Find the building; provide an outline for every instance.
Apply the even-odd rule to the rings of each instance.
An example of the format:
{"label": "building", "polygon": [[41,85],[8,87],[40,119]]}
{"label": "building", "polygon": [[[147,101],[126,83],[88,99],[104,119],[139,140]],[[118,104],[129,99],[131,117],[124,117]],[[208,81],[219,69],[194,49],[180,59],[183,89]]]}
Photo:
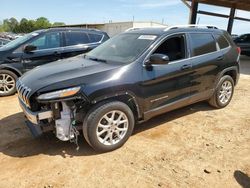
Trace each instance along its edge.
{"label": "building", "polygon": [[62,27],[76,27],[89,28],[93,28],[101,30],[106,32],[111,37],[123,32],[130,28],[136,28],[155,27],[167,27],[167,25],[162,24],[155,22],[146,22],[140,21],[142,22],[134,21],[130,21],[126,22],[112,22],[108,23],[92,24],[83,24],[71,25],[59,26]]}

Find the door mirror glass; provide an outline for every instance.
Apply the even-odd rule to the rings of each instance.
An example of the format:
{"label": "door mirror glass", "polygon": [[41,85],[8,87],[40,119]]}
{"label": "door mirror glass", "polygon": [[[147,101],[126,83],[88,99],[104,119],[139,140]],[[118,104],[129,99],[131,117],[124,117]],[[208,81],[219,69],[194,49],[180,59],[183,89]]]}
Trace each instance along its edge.
{"label": "door mirror glass", "polygon": [[23,51],[26,53],[31,53],[37,49],[37,47],[33,45],[29,44],[25,46]]}
{"label": "door mirror glass", "polygon": [[152,54],[150,57],[148,65],[149,64],[168,64],[169,62],[169,57],[167,55],[163,54],[154,53],[156,54]]}

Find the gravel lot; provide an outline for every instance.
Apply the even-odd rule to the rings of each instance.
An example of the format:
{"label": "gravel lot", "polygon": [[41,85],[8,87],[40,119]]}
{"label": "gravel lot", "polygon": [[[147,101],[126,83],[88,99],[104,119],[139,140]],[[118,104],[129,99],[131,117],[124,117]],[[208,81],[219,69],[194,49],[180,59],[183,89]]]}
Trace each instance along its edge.
{"label": "gravel lot", "polygon": [[38,139],[33,139],[25,125],[23,115],[17,101],[17,96],[0,98],[0,184],[0,188],[33,187],[47,188],[52,187],[130,187],[134,186],[143,187],[250,187],[250,93],[250,59],[242,56],[242,74],[231,104],[224,109],[216,110],[210,107],[205,103],[200,103],[177,110],[157,117],[146,123],[137,126],[134,134],[122,148],[112,152],[103,154],[95,153],[82,138],[80,142],[80,149],[77,153],[73,144],[59,141],[52,135],[46,135]]}

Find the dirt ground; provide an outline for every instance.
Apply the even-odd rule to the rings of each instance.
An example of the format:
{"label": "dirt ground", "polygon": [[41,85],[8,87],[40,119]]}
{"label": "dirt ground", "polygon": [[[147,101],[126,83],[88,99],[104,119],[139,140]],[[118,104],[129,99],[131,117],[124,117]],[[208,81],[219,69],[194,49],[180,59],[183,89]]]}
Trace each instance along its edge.
{"label": "dirt ground", "polygon": [[137,126],[133,135],[122,148],[112,152],[103,154],[97,154],[89,147],[81,136],[80,149],[77,153],[73,144],[59,141],[52,135],[47,135],[34,140],[25,125],[23,115],[17,101],[17,96],[0,98],[0,188],[35,187],[41,188],[58,187],[228,187],[250,187],[250,70],[250,60],[243,56],[242,65],[242,74],[231,104],[224,109],[216,110],[210,107],[205,103],[200,103],[171,112],[155,118],[146,123]]}

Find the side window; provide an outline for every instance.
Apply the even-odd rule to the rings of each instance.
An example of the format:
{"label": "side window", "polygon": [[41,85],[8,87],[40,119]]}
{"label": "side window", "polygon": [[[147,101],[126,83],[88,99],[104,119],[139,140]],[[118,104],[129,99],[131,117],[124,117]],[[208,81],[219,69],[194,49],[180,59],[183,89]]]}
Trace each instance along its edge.
{"label": "side window", "polygon": [[222,49],[226,48],[230,46],[228,42],[223,35],[220,35],[216,34],[215,37],[219,45],[220,49]]}
{"label": "side window", "polygon": [[216,44],[216,43],[212,35],[213,34],[205,33],[191,33],[190,36],[191,40],[191,44],[193,51],[193,56],[197,56],[213,52],[217,51]]}
{"label": "side window", "polygon": [[71,46],[81,44],[86,44],[90,42],[88,36],[85,32],[77,31],[68,31],[70,32],[65,32],[66,46]]}
{"label": "side window", "polygon": [[166,40],[155,50],[153,54],[157,53],[164,54],[168,56],[170,61],[173,61],[183,59],[186,57],[185,48],[185,39],[184,35],[179,35],[181,36],[175,36],[170,38]]}
{"label": "side window", "polygon": [[103,37],[103,35],[98,34],[88,33],[91,43],[100,42]]}
{"label": "side window", "polygon": [[245,34],[247,35],[243,35],[240,37],[240,41],[243,42],[250,43],[250,34]]}
{"label": "side window", "polygon": [[44,34],[45,35],[39,37],[30,43],[32,45],[36,46],[37,48],[37,50],[47,49],[60,47],[60,33],[48,33]]}

